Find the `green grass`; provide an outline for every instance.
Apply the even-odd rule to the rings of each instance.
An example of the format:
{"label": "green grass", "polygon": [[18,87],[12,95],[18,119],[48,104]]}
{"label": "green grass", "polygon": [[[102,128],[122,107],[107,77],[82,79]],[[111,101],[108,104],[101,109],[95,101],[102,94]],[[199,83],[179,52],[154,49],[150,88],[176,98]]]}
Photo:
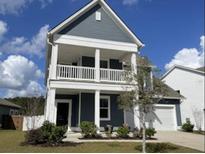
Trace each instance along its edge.
{"label": "green grass", "polygon": [[[115,142],[109,143],[84,143],[71,146],[55,147],[47,147],[24,145],[23,147],[21,144],[24,140],[24,133],[20,131],[16,131],[10,130],[12,131],[4,130],[0,130],[0,153],[6,153],[10,152],[10,153],[14,152],[19,153],[28,153],[26,152],[33,153],[39,152],[44,153],[109,153],[115,152],[120,153],[133,153],[140,152],[140,151],[136,149],[137,144],[139,147],[140,143],[119,143]],[[180,146],[172,145],[174,144],[166,143],[172,146],[176,147],[165,152],[177,153],[181,153],[179,152],[186,153],[190,153],[195,152],[193,153],[201,152],[196,150]]]}

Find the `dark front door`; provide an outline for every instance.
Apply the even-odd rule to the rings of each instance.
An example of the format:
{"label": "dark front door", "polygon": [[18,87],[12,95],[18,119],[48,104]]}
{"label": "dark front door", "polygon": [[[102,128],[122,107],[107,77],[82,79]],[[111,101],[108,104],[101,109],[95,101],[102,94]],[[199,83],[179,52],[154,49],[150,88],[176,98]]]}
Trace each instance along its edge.
{"label": "dark front door", "polygon": [[69,107],[69,103],[58,103],[57,106],[57,126],[61,126],[68,125],[68,117]]}

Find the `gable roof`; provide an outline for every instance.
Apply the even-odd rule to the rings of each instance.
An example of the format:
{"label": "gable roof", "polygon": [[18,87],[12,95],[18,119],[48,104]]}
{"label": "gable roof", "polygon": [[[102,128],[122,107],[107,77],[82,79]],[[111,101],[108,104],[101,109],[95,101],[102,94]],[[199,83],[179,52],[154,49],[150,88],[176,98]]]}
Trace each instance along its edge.
{"label": "gable roof", "polygon": [[1,106],[5,106],[17,108],[23,108],[20,106],[15,104],[4,99],[1,99],[0,97],[0,106],[3,105]]}
{"label": "gable roof", "polygon": [[154,80],[153,84],[154,88],[156,86],[156,82],[160,82],[166,92],[165,96],[163,96],[164,98],[177,99],[181,99],[185,97],[183,96],[179,93],[173,89],[161,80],[155,77],[153,77],[153,82]]}
{"label": "gable roof", "polygon": [[194,69],[187,67],[179,65],[175,65],[165,73],[165,74],[160,78],[163,79],[175,69],[177,68],[180,69],[187,71],[194,72],[192,73],[197,73],[203,75],[205,75],[205,71],[201,71],[203,70],[201,68],[197,69]]}
{"label": "gable roof", "polygon": [[75,13],[66,19],[58,25],[52,29],[48,32],[48,36],[49,34],[50,36],[56,33],[57,33],[72,23],[81,16],[92,8],[98,4],[102,6],[105,10],[112,18],[124,32],[128,33],[129,36],[133,41],[135,43],[139,46],[139,48],[144,46],[144,45],[136,36],[128,27],[107,4],[104,0],[92,0],[86,5]]}

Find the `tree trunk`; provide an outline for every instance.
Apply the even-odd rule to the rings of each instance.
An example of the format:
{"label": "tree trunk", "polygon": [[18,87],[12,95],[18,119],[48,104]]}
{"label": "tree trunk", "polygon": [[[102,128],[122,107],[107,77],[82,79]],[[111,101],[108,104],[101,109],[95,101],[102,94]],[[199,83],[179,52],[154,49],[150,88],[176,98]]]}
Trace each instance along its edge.
{"label": "tree trunk", "polygon": [[142,113],[142,121],[143,133],[143,137],[142,150],[143,153],[146,153],[146,132],[145,119],[145,113]]}

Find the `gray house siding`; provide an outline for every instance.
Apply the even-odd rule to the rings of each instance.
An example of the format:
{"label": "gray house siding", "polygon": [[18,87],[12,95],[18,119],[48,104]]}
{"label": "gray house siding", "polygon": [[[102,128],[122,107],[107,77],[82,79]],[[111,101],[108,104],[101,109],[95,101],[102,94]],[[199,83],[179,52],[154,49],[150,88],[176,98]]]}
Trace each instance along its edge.
{"label": "gray house siding", "polygon": [[[100,126],[103,127],[109,124],[115,126],[121,126],[124,122],[124,113],[122,109],[121,111],[118,107],[117,100],[117,96],[119,95],[110,94],[106,94],[106,96],[110,96],[111,110],[111,120],[109,121],[100,121]],[[94,122],[94,108],[95,104],[94,101],[95,97],[93,93],[82,93],[81,98],[82,99],[81,106],[81,121],[90,121]],[[101,96],[103,95],[102,93]]]}
{"label": "gray house siding", "polygon": [[[112,19],[104,10],[99,4],[97,5],[88,11],[88,12],[81,16],[67,27],[58,33],[61,34],[65,34],[69,35],[85,37],[99,39],[115,41],[126,42],[133,43],[133,42],[130,38],[127,33],[122,30]],[[101,21],[96,21],[95,16],[95,12],[97,11],[101,12]]]}
{"label": "gray house siding", "polygon": [[79,105],[79,95],[56,95],[56,99],[71,99],[72,101],[72,110],[71,125],[73,127],[77,127],[78,125],[78,117],[79,111],[78,113]]}
{"label": "gray house siding", "polygon": [[112,94],[108,95],[105,96],[110,96],[110,101],[111,105],[110,103],[111,111],[111,120],[109,121],[100,121],[100,125],[101,127],[105,127],[107,125],[111,125],[115,127],[117,127],[121,126],[124,122],[124,114],[123,110],[119,109],[118,105],[117,100],[118,95]]}
{"label": "gray house siding", "polygon": [[164,99],[160,101],[159,104],[170,104],[175,105],[176,109],[177,124],[177,126],[181,126],[182,125],[181,116],[180,104],[180,100],[178,99]]}
{"label": "gray house siding", "polygon": [[95,102],[94,104],[95,97],[93,93],[82,93],[81,96],[81,122],[84,121],[90,121],[94,122],[94,106]]}

